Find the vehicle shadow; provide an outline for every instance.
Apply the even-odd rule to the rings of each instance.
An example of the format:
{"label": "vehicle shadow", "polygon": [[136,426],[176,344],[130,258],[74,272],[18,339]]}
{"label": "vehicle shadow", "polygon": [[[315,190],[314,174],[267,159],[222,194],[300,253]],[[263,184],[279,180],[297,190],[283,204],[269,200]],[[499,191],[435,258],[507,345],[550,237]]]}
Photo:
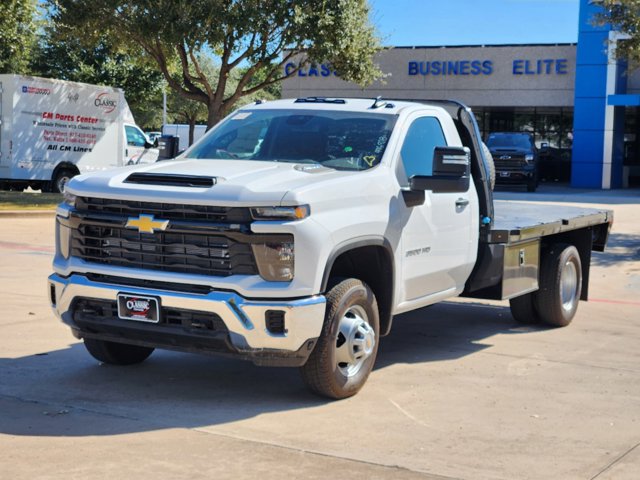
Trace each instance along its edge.
{"label": "vehicle shadow", "polygon": [[[143,364],[127,367],[101,365],[90,357],[80,342],[63,349],[17,358],[0,358],[0,433],[11,435],[42,436],[101,436],[173,428],[209,427],[251,418],[268,413],[312,409],[332,402],[307,392],[296,369],[256,367],[250,363],[232,359],[192,355],[158,350]],[[375,371],[400,363],[424,363],[461,358],[489,347],[490,337],[497,334],[526,334],[531,328],[518,326],[512,318],[507,307],[452,301],[398,316],[391,335],[382,339]],[[301,415],[300,422],[306,414],[314,415],[312,410]]]}
{"label": "vehicle shadow", "polygon": [[592,266],[610,266],[626,262],[640,261],[640,235],[628,234],[610,233],[605,252],[593,252],[591,263]]}
{"label": "vehicle shadow", "polygon": [[378,369],[400,363],[415,363],[434,362],[459,358],[481,351],[491,346],[489,338],[497,334],[522,334],[545,329],[539,326],[525,326],[517,323],[512,317],[508,306],[473,302],[444,302],[432,306],[403,314],[395,317],[391,333],[381,341],[376,367]]}

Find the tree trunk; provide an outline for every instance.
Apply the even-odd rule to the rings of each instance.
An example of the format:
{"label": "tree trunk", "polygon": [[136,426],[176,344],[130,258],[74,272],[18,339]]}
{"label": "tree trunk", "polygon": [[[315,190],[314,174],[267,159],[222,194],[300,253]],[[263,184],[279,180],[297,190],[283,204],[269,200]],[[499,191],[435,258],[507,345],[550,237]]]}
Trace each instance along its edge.
{"label": "tree trunk", "polygon": [[224,117],[224,113],[222,110],[221,106],[213,104],[209,104],[208,108],[207,127],[207,131],[209,130],[216,124]]}
{"label": "tree trunk", "polygon": [[189,125],[188,144],[190,146],[193,144],[194,140],[194,134],[195,130],[196,118],[191,116],[188,120]]}

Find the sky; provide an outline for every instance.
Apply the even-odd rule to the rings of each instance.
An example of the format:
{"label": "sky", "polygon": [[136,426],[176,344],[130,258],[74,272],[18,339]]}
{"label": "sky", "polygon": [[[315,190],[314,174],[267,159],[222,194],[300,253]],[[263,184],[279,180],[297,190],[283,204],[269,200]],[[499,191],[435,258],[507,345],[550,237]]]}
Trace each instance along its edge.
{"label": "sky", "polygon": [[577,43],[578,28],[579,0],[369,0],[372,10],[372,19],[385,46],[415,46],[470,45],[549,43]]}

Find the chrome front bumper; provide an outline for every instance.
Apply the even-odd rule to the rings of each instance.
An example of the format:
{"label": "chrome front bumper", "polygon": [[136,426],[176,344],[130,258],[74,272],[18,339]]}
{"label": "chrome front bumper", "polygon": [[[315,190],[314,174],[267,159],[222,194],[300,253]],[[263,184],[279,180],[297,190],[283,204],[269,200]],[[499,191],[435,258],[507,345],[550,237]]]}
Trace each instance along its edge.
{"label": "chrome front bumper", "polygon": [[[101,337],[89,331],[83,331],[75,322],[73,316],[74,300],[81,298],[112,301],[116,301],[118,293],[157,297],[162,307],[213,313],[220,317],[228,329],[228,339],[232,347],[231,353],[247,357],[260,364],[287,364],[286,360],[278,363],[277,358],[284,359],[288,356],[306,358],[320,335],[324,319],[326,303],[325,297],[321,295],[288,301],[249,300],[232,292],[213,291],[207,294],[199,294],[95,282],[82,275],[72,275],[67,278],[53,273],[49,278],[49,296],[54,313],[80,337],[86,336]],[[265,312],[274,310],[284,311],[285,329],[283,334],[273,334],[266,329]],[[151,335],[157,333],[159,325],[132,325],[142,323],[129,320],[117,320],[125,328],[133,326],[147,329]],[[175,349],[191,351],[188,344],[182,345],[168,339]],[[123,343],[128,343],[125,333],[121,339]],[[152,345],[154,340],[149,340],[148,345]],[[270,363],[269,358],[277,359]]]}

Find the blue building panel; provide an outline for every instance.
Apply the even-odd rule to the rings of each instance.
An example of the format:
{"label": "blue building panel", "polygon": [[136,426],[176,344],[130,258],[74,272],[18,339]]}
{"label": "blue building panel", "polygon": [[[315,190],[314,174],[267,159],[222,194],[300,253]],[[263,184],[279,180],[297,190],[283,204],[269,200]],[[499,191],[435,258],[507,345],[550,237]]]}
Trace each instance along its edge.
{"label": "blue building panel", "polygon": [[606,65],[608,61],[607,49],[608,43],[608,32],[581,32],[580,35],[577,51],[577,65]]}
{"label": "blue building panel", "polygon": [[604,92],[606,92],[607,70],[607,65],[576,65],[575,94],[576,100],[580,97],[600,97],[604,100]]}
{"label": "blue building panel", "polygon": [[572,162],[572,167],[571,186],[578,188],[595,188],[599,189],[602,188],[602,171],[603,167],[602,163],[580,163]]}
{"label": "blue building panel", "polygon": [[601,3],[593,0],[580,0],[579,23],[579,31],[581,35],[584,32],[606,32],[610,31],[610,27],[607,25],[600,25],[595,22],[594,23],[595,15],[602,11]]}
{"label": "blue building panel", "polygon": [[635,107],[640,106],[640,95],[628,94],[618,94],[614,95],[609,95],[607,99],[608,105],[613,106],[633,106]]}
{"label": "blue building panel", "polygon": [[604,129],[605,121],[605,115],[606,101],[603,96],[602,98],[576,98],[574,106],[574,150],[575,148],[575,132],[583,130],[588,130],[594,132],[598,131],[601,136]]}
{"label": "blue building panel", "polygon": [[604,137],[597,131],[580,130],[578,131],[574,131],[573,138],[573,164],[580,163],[593,163],[597,162],[601,164],[602,162],[604,147]]}
{"label": "blue building panel", "polygon": [[[590,188],[615,188],[621,186],[624,137],[624,108],[617,108],[613,112],[611,106],[624,106],[637,100],[627,95],[620,95],[626,93],[626,78],[624,74],[626,66],[623,62],[619,62],[616,69],[615,87],[607,91],[608,76],[613,70],[609,70],[607,54],[610,26],[597,24],[594,17],[603,10],[601,3],[588,0],[580,0],[580,19],[576,69],[574,112],[574,125],[572,155],[572,172],[571,185],[575,187]],[[612,115],[613,131],[605,131],[605,119],[607,114]],[[607,176],[603,185],[603,171],[608,171],[611,166],[610,183]],[[605,150],[605,136],[610,137],[610,151]]]}

